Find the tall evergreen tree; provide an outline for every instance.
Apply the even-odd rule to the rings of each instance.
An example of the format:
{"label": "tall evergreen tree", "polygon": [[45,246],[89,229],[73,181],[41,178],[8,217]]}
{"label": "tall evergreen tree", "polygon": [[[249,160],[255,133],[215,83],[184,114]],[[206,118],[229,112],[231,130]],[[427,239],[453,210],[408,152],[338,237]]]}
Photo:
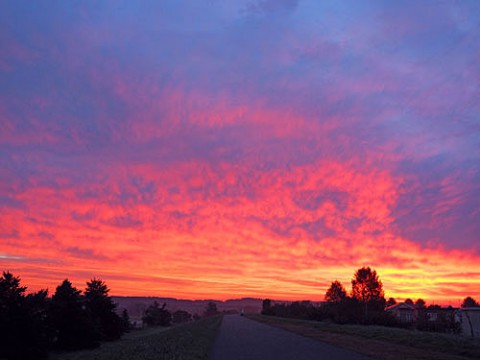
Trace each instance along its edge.
{"label": "tall evergreen tree", "polygon": [[89,312],[102,340],[112,340],[117,339],[123,334],[123,327],[121,319],[116,312],[116,305],[108,294],[110,291],[105,283],[101,280],[93,278],[90,282],[87,282],[87,287],[85,291],[85,302],[86,308]]}
{"label": "tall evergreen tree", "polygon": [[0,280],[0,358],[13,359],[42,359],[47,357],[48,353],[48,337],[45,319],[46,311],[46,301],[47,291],[43,290],[27,296],[25,294],[27,288],[20,285],[20,278],[14,276],[8,272],[4,272]]}
{"label": "tall evergreen tree", "polygon": [[97,340],[99,336],[89,314],[84,307],[81,295],[81,291],[76,289],[67,278],[57,288],[53,296],[49,313],[49,318],[52,326],[55,330],[56,344],[58,348],[71,350],[76,349],[92,347],[98,345]]}

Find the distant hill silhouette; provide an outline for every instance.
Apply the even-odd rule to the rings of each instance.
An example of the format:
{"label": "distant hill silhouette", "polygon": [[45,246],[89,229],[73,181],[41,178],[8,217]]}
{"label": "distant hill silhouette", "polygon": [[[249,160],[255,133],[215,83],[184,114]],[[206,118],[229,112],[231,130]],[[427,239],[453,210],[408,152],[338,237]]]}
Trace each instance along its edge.
{"label": "distant hill silhouette", "polygon": [[218,311],[233,312],[239,313],[242,309],[246,312],[260,312],[262,307],[262,299],[248,298],[234,299],[223,301],[209,299],[201,300],[188,300],[172,298],[154,297],[133,297],[113,296],[112,298],[114,302],[118,304],[119,310],[127,309],[128,312],[132,320],[137,320],[141,318],[146,308],[156,301],[160,304],[165,303],[168,310],[172,312],[179,310],[184,310],[193,315],[195,314],[202,315],[206,307],[209,302],[214,302],[217,306]]}

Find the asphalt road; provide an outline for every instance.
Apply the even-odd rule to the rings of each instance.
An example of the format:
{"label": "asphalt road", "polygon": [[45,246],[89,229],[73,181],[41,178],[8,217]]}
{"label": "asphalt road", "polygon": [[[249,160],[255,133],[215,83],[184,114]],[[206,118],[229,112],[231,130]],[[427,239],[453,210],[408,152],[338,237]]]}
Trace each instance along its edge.
{"label": "asphalt road", "polygon": [[224,317],[215,341],[212,353],[211,360],[270,360],[301,360],[326,359],[355,360],[366,359],[362,355],[315,340],[308,338],[277,328],[273,327],[236,315],[229,315]]}

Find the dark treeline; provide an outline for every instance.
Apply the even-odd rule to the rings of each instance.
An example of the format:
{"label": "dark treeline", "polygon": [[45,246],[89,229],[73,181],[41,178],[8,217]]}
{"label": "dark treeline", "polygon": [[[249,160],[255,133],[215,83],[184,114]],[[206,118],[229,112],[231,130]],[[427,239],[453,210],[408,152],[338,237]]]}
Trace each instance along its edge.
{"label": "dark treeline", "polygon": [[295,302],[288,304],[272,304],[269,299],[264,300],[262,310],[262,314],[269,315],[316,320],[329,320],[337,323],[366,324],[383,324],[387,325],[392,323],[393,319],[390,315],[385,313],[384,310],[386,303],[384,296],[382,284],[375,271],[366,267],[357,270],[352,281],[352,287],[351,296],[348,296],[346,290],[340,282],[336,281],[332,283],[325,296],[325,303],[318,307],[314,306],[310,301]]}
{"label": "dark treeline", "polygon": [[[270,299],[263,300],[262,314],[283,317],[335,322],[341,324],[373,324],[389,326],[407,327],[430,331],[443,332],[459,332],[459,324],[454,317],[454,311],[453,307],[443,308],[437,305],[426,306],[424,299],[418,299],[415,303],[408,298],[405,302],[415,313],[415,318],[410,321],[405,321],[395,316],[394,312],[388,310],[391,306],[396,305],[395,299],[391,298],[387,301],[384,296],[383,286],[375,270],[368,267],[362,267],[356,271],[351,282],[350,296],[343,285],[338,281],[333,281],[325,295],[325,302],[320,306],[316,306],[309,301],[300,301],[289,303],[272,303]],[[461,307],[473,307],[479,305],[473,298],[467,297]]]}
{"label": "dark treeline", "polygon": [[[193,320],[197,320],[201,317],[196,314],[192,315],[188,312],[184,310],[178,310],[172,313],[166,308],[166,302],[161,307],[156,300],[153,304],[147,307],[142,318],[142,321],[145,326],[169,326],[173,324],[179,324],[189,322]],[[203,314],[203,317],[208,317],[217,315],[219,312],[215,303],[214,302],[210,302],[206,304],[206,308]]]}
{"label": "dark treeline", "polygon": [[103,281],[95,278],[88,282],[84,293],[74,287],[71,282],[66,279],[56,288],[55,292],[50,299],[47,290],[41,290],[32,294],[26,294],[27,288],[21,285],[20,278],[14,276],[8,272],[3,272],[0,282],[0,358],[11,359],[46,359],[50,350],[72,350],[97,347],[101,342],[118,339],[131,325],[126,311],[120,317],[116,311],[116,305],[108,295],[109,289]]}

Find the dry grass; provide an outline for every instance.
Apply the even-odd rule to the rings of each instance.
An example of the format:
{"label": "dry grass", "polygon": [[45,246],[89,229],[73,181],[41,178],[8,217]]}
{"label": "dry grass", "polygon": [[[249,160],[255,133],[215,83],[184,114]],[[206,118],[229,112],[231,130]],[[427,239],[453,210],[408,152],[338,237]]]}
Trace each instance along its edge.
{"label": "dry grass", "polygon": [[133,360],[148,359],[169,360],[190,359],[207,360],[218,329],[221,323],[222,317],[218,316],[201,320],[191,323],[177,326],[170,328],[153,328],[131,332],[118,341],[104,343],[99,348],[92,350],[85,350],[73,352],[53,354],[51,358],[57,360],[85,360],[89,359],[102,360]]}
{"label": "dry grass", "polygon": [[424,360],[428,359],[453,360],[480,358],[480,341],[471,339],[456,335],[433,333],[378,326],[344,325],[334,324],[326,322],[299,320],[257,315],[249,315],[249,318],[296,333],[336,345],[378,359],[396,360],[401,359]]}

